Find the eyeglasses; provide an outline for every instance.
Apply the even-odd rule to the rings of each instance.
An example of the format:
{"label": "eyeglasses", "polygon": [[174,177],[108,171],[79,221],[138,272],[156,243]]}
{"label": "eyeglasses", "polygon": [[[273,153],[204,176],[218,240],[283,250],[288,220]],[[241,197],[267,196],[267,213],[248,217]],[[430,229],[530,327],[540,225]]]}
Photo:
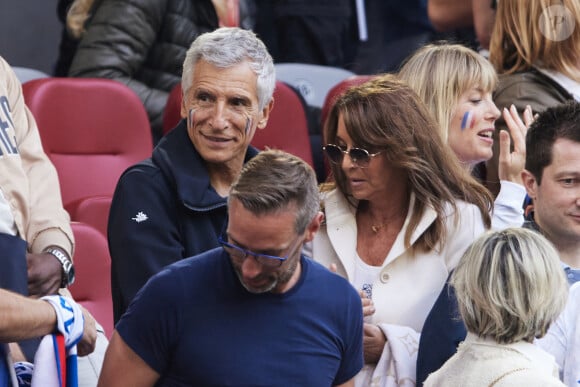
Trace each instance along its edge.
{"label": "eyeglasses", "polygon": [[292,246],[290,251],[285,257],[263,254],[259,254],[242,248],[226,241],[226,236],[223,235],[218,237],[218,241],[222,247],[233,259],[241,261],[245,260],[249,256],[253,257],[260,265],[269,268],[276,268],[282,265],[282,263],[288,259],[295,251],[296,247],[299,246],[300,238],[294,243],[297,244]]}
{"label": "eyeglasses", "polygon": [[357,167],[363,168],[367,168],[372,158],[380,154],[382,152],[370,153],[365,149],[357,148],[352,148],[349,150],[343,149],[346,148],[336,145],[332,144],[328,144],[322,147],[331,163],[338,164],[342,164],[345,155],[349,155],[352,161]]}

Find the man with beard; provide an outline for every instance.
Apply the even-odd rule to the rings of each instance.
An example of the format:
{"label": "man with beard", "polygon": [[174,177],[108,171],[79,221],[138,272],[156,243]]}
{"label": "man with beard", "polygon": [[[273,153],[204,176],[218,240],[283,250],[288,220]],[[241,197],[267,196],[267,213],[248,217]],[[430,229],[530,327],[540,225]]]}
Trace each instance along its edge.
{"label": "man with beard", "polygon": [[99,382],[101,386],[235,385],[242,386],[354,386],[354,377],[362,367],[362,307],[360,297],[347,281],[301,254],[303,244],[312,240],[324,218],[319,209],[318,189],[314,171],[303,160],[282,151],[269,150],[260,153],[245,164],[238,179],[232,186],[228,198],[228,223],[219,239],[221,247],[175,263],[153,277],[139,292],[117,325],[109,346]]}

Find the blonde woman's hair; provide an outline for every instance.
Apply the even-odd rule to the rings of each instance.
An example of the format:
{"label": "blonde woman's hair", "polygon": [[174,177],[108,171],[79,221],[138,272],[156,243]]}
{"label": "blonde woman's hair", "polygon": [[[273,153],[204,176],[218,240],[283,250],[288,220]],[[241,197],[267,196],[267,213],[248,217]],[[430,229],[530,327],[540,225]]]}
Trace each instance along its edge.
{"label": "blonde woman's hair", "polygon": [[85,21],[89,18],[91,9],[95,0],[75,0],[71,5],[67,13],[66,17],[66,21],[67,29],[70,35],[76,39],[80,39],[85,32]]}
{"label": "blonde woman's hair", "polygon": [[[580,1],[576,0],[500,0],[497,5],[497,10],[490,43],[490,60],[499,74],[508,74],[528,70],[535,65],[547,69],[558,71],[577,81],[580,81]],[[564,34],[572,28],[571,35],[563,40],[547,37],[541,30],[560,28],[556,33]],[[547,25],[541,22],[551,23],[554,17],[558,17],[553,12],[558,9],[566,11],[567,18],[561,19],[562,23]],[[550,6],[560,6],[555,8]]]}
{"label": "blonde woman's hair", "polygon": [[502,231],[487,232],[475,241],[463,255],[451,278],[451,283],[455,289],[460,312],[468,331],[503,344],[525,341],[530,342],[545,335],[550,325],[559,315],[565,304],[568,291],[568,284],[561,266],[557,251],[547,239],[537,232],[522,228],[509,228]]}
{"label": "blonde woman's hair", "polygon": [[493,92],[497,83],[497,74],[489,62],[482,56],[476,52],[462,45],[440,42],[436,44],[429,44],[419,49],[406,60],[399,72],[399,77],[404,81],[416,92],[426,105],[438,124],[440,134],[446,144],[448,140],[448,133],[451,120],[461,95],[474,87],[479,87],[484,92]]}

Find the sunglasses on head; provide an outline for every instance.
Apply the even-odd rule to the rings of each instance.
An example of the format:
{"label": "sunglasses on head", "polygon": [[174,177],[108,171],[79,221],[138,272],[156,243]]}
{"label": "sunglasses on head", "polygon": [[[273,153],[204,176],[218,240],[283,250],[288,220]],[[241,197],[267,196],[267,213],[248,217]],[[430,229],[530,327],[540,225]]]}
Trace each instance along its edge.
{"label": "sunglasses on head", "polygon": [[367,168],[372,158],[380,154],[382,152],[370,153],[365,149],[357,148],[352,148],[347,151],[345,146],[340,146],[333,144],[328,144],[323,146],[323,150],[331,163],[339,165],[343,163],[344,155],[348,155],[355,166],[362,168]]}

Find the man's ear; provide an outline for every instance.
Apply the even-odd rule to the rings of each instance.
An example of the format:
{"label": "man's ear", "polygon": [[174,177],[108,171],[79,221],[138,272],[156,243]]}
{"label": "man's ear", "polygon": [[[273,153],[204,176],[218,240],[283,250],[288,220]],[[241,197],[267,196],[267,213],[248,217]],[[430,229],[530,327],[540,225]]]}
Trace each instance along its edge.
{"label": "man's ear", "polygon": [[535,177],[532,173],[525,169],[523,169],[521,173],[523,184],[527,192],[528,196],[534,200],[536,199],[537,193],[537,185],[538,187],[537,181]]}
{"label": "man's ear", "polygon": [[268,104],[262,109],[260,118],[257,125],[257,128],[262,129],[266,127],[270,114],[274,106],[274,98],[272,98]]}
{"label": "man's ear", "polygon": [[189,113],[186,104],[186,99],[183,91],[182,89],[181,101],[181,105],[180,114],[181,118],[187,118]]}
{"label": "man's ear", "polygon": [[322,212],[318,212],[312,220],[306,229],[305,242],[309,242],[313,240],[321,225],[324,219],[324,215]]}

